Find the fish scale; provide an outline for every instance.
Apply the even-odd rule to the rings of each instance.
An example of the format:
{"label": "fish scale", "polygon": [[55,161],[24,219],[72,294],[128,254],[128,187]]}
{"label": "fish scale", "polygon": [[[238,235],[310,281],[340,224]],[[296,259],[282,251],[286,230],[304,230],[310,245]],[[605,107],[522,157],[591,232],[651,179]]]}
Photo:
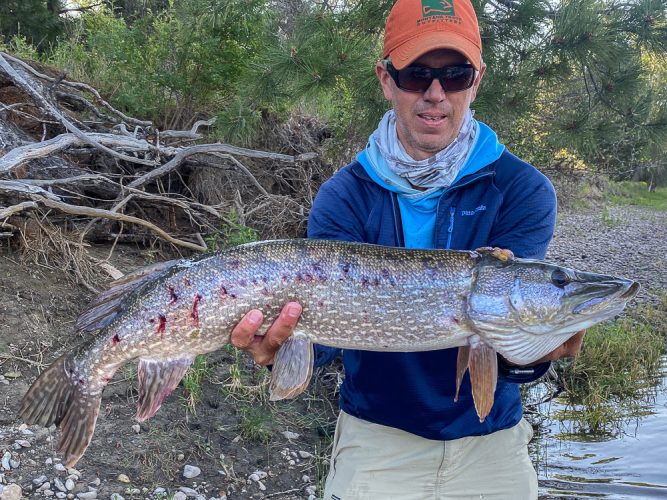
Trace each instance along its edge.
{"label": "fish scale", "polygon": [[526,364],[536,361],[582,328],[616,315],[639,288],[630,280],[572,270],[544,262],[514,258],[509,250],[481,249],[474,251],[418,250],[324,240],[279,240],[243,245],[219,253],[157,265],[122,279],[95,300],[77,322],[78,328],[91,333],[87,341],[54,362],[33,384],[22,401],[21,414],[28,423],[58,424],[62,432],[59,448],[69,466],[76,463],[91,441],[103,389],[121,365],[138,358],[139,397],[137,419],[141,421],[152,416],[177,385],[196,355],[213,351],[228,343],[231,330],[250,309],[261,310],[266,320],[258,333],[263,334],[288,301],[297,301],[304,307],[293,336],[287,339],[274,359],[270,388],[272,400],[295,396],[305,389],[312,375],[313,343],[341,348],[397,352],[421,351],[458,347],[457,388],[465,371],[470,368],[473,399],[482,421],[492,406],[496,375],[496,351],[513,363]]}

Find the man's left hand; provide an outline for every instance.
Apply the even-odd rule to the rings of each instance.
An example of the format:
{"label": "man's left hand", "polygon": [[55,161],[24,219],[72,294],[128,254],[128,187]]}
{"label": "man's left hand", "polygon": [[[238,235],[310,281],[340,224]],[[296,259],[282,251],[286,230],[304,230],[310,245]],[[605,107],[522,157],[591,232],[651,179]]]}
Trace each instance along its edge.
{"label": "man's left hand", "polygon": [[533,364],[538,364],[550,361],[554,361],[564,357],[571,357],[575,356],[580,352],[586,330],[581,330],[553,351],[538,360]]}

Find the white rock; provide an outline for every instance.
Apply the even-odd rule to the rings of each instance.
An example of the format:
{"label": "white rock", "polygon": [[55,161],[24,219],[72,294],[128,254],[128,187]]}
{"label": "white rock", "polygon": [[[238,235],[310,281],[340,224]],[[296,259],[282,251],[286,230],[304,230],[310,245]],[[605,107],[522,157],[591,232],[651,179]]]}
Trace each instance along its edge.
{"label": "white rock", "polygon": [[313,456],[312,454],[306,451],[299,451],[298,453],[300,458],[305,459],[312,458]]}
{"label": "white rock", "polygon": [[27,448],[31,447],[31,443],[30,442],[26,440],[20,439],[21,440],[16,440],[15,443],[20,445],[20,447]]}
{"label": "white rock", "polygon": [[284,437],[290,440],[294,439],[298,439],[300,436],[300,434],[289,431],[285,431],[281,433]]}
{"label": "white rock", "polygon": [[11,468],[10,464],[11,454],[10,452],[5,452],[0,462],[1,467],[5,470],[10,470]]}
{"label": "white rock", "polygon": [[65,486],[60,479],[56,478],[55,477],[53,483],[56,489],[62,492],[65,492],[66,490]]}
{"label": "white rock", "polygon": [[52,484],[48,481],[44,483],[36,490],[38,491],[42,491],[50,489],[51,485]]}
{"label": "white rock", "polygon": [[93,500],[97,499],[97,491],[95,490],[90,490],[92,491],[78,493],[76,497],[82,500]]}
{"label": "white rock", "polygon": [[22,490],[20,486],[16,484],[11,484],[3,487],[2,496],[2,500],[21,500],[22,496]]}
{"label": "white rock", "polygon": [[90,485],[94,487],[98,487],[101,483],[101,482],[100,478],[95,478],[95,479],[89,482],[89,486]]}
{"label": "white rock", "polygon": [[184,493],[180,491],[178,491],[172,496],[173,500],[185,500],[187,499],[187,495]]}
{"label": "white rock", "polygon": [[309,483],[310,482],[310,478],[309,476],[304,474],[302,477],[302,481],[305,483]]}
{"label": "white rock", "polygon": [[166,494],[166,489],[161,487],[157,487],[153,492],[153,495],[162,495]]}
{"label": "white rock", "polygon": [[52,457],[51,459],[50,457],[45,460],[45,465],[52,465],[53,463]]}
{"label": "white rock", "polygon": [[60,492],[56,492],[55,497],[59,499],[65,499],[67,498],[67,494],[64,492],[58,491]]}
{"label": "white rock", "polygon": [[141,428],[139,424],[136,424],[132,426],[133,431],[138,434],[141,430]]}
{"label": "white rock", "polygon": [[200,475],[202,470],[198,467],[190,465],[185,465],[184,467],[183,476],[188,479],[196,477]]}
{"label": "white rock", "polygon": [[262,481],[257,481],[258,486],[261,491],[265,491],[266,489],[266,487]]}
{"label": "white rock", "polygon": [[40,475],[39,477],[35,478],[32,480],[32,484],[38,487],[45,483],[47,480],[47,476],[45,475]]}
{"label": "white rock", "polygon": [[130,480],[128,476],[124,474],[120,474],[117,476],[117,480],[124,483],[130,483]]}
{"label": "white rock", "polygon": [[54,469],[57,471],[62,472],[66,471],[66,469],[63,464],[59,463],[58,463],[54,465]]}
{"label": "white rock", "polygon": [[186,495],[186,497],[194,497],[198,496],[199,493],[195,490],[191,488],[185,487],[180,487],[178,491]]}
{"label": "white rock", "polygon": [[47,489],[42,492],[43,496],[47,497],[51,497],[54,496],[54,492],[52,490],[48,489]]}
{"label": "white rock", "polygon": [[75,482],[70,478],[68,478],[65,483],[65,486],[68,491],[69,491],[73,490],[75,486]]}
{"label": "white rock", "polygon": [[267,472],[261,470],[257,470],[253,473],[257,475],[260,480],[263,479],[267,478],[268,476]]}
{"label": "white rock", "polygon": [[317,497],[314,495],[310,495],[308,498],[308,500],[317,500]]}
{"label": "white rock", "polygon": [[181,453],[177,455],[177,460],[180,461],[184,460],[185,457],[184,454]]}
{"label": "white rock", "polygon": [[69,475],[77,476],[77,478],[80,478],[82,474],[76,469],[72,468],[68,468],[67,471]]}
{"label": "white rock", "polygon": [[18,460],[10,459],[10,464],[11,468],[15,469],[19,467],[20,465],[20,461]]}
{"label": "white rock", "polygon": [[315,495],[316,491],[316,487],[314,486],[308,486],[305,490],[305,492],[309,495]]}
{"label": "white rock", "polygon": [[110,500],[125,500],[124,497],[117,493],[114,493],[110,495]]}
{"label": "white rock", "polygon": [[28,424],[23,423],[19,425],[18,430],[21,431],[26,430],[28,426],[26,425]]}

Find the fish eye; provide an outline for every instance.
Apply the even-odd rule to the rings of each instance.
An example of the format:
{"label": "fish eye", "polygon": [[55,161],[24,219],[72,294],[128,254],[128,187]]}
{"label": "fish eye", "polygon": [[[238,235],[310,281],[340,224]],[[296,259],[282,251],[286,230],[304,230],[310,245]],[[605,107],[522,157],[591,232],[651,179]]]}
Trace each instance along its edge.
{"label": "fish eye", "polygon": [[551,276],[551,280],[553,285],[559,288],[564,288],[571,280],[567,273],[559,269],[557,269],[552,272]]}

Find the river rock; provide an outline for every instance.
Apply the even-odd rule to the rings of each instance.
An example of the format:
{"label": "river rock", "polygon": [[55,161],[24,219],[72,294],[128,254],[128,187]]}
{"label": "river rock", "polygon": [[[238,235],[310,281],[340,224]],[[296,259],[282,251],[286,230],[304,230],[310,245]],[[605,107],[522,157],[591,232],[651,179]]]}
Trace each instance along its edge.
{"label": "river rock", "polygon": [[181,491],[177,491],[173,496],[173,500],[185,500],[187,499],[187,495]]}
{"label": "river rock", "polygon": [[9,484],[11,485],[4,486],[2,492],[1,496],[2,500],[21,500],[22,496],[22,490],[20,486],[16,484]]}
{"label": "river rock", "polygon": [[48,479],[46,475],[40,475],[39,477],[35,478],[32,480],[32,484],[38,487],[45,483],[47,480]]}
{"label": "river rock", "polygon": [[73,490],[75,486],[75,482],[70,478],[68,478],[65,483],[65,488],[69,491]]}
{"label": "river rock", "polygon": [[117,476],[117,480],[123,483],[130,483],[130,480],[128,476],[124,474],[120,474]]}
{"label": "river rock", "polygon": [[65,492],[66,490],[65,486],[60,479],[56,478],[55,477],[53,483],[56,489],[62,492]]}
{"label": "river rock", "polygon": [[200,475],[202,470],[198,467],[190,465],[185,465],[184,467],[183,476],[188,479],[196,477]]}
{"label": "river rock", "polygon": [[11,454],[10,452],[5,452],[3,455],[2,459],[0,461],[0,466],[5,470],[10,470],[11,468],[10,464]]}
{"label": "river rock", "polygon": [[77,498],[81,500],[93,500],[97,499],[97,491],[95,490],[91,490],[87,492],[82,492],[77,494]]}

